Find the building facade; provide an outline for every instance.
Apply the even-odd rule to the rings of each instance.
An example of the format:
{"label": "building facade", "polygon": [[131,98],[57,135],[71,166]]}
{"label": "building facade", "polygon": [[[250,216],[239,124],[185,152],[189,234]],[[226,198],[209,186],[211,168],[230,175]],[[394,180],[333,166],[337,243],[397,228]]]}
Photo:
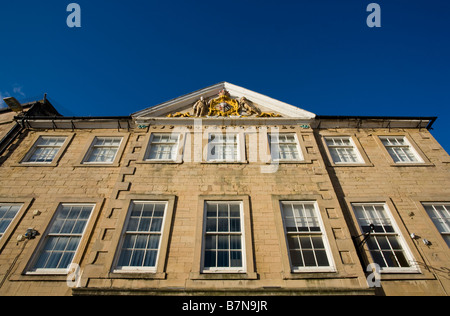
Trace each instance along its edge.
{"label": "building facade", "polygon": [[124,117],[66,117],[59,115],[47,100],[32,104],[27,112],[13,113],[7,110],[0,113],[3,151],[0,159],[0,295],[348,295],[447,295],[450,290],[450,157],[429,132],[435,118],[413,117],[358,117],[320,116],[246,89],[224,82]]}

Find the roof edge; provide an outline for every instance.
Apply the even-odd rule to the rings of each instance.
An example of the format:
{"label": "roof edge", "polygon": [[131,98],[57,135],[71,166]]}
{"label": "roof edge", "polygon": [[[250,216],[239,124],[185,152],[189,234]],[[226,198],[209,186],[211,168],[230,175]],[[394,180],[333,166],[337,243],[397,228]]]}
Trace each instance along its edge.
{"label": "roof edge", "polygon": [[178,110],[196,102],[201,96],[208,98],[214,96],[220,92],[220,90],[226,89],[231,95],[235,94],[237,96],[246,96],[254,102],[274,110],[289,117],[295,117],[311,119],[317,115],[298,107],[275,99],[254,91],[224,81],[213,85],[209,86],[156,105],[131,114],[134,118],[139,117],[163,115],[166,112],[175,112]]}
{"label": "roof edge", "polygon": [[[437,116],[425,116],[427,117],[419,116],[357,116],[335,115],[317,115],[315,119],[318,121],[320,126],[320,121],[325,120],[345,120],[366,121],[370,120],[387,121],[399,121],[420,122],[416,127],[421,128],[422,123],[427,123],[426,127],[427,131],[433,129],[432,126],[438,118]],[[389,127],[390,125],[386,126]]]}

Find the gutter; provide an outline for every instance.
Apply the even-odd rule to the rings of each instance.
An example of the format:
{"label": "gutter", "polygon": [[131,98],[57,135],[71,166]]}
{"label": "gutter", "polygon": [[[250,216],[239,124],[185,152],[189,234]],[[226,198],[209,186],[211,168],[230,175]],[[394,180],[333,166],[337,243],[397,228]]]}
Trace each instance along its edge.
{"label": "gutter", "polygon": [[96,124],[101,128],[121,129],[125,128],[129,130],[132,125],[132,116],[117,116],[87,117],[82,116],[76,117],[52,116],[31,116],[27,117],[17,116],[13,119],[22,122],[23,127],[30,128],[47,128],[55,130],[58,129],[70,129],[74,130],[76,128],[92,128],[92,124]]}
{"label": "gutter", "polygon": [[427,126],[427,130],[431,130],[433,125],[438,117],[423,117],[401,116],[345,116],[335,115],[337,116],[329,115],[319,115],[315,117],[316,121],[327,120],[361,120],[359,121],[366,120],[372,120],[395,121],[417,121],[424,122],[429,121]]}
{"label": "gutter", "polygon": [[77,117],[55,116],[35,116],[27,117],[17,116],[13,118],[16,120],[21,120],[25,119],[28,121],[38,120],[51,121],[61,121],[92,120],[129,120],[133,118],[130,116],[112,116],[90,117],[81,116]]}

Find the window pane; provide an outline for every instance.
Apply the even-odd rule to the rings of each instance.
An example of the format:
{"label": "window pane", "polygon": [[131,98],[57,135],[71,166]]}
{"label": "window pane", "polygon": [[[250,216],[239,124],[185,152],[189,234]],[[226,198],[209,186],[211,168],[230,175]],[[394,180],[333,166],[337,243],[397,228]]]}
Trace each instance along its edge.
{"label": "window pane", "polygon": [[51,253],[49,251],[45,251],[45,249],[41,254],[36,263],[35,266],[36,269],[44,268],[46,263],[47,262],[49,257]]}
{"label": "window pane", "polygon": [[163,204],[156,204],[155,207],[154,212],[154,216],[157,217],[163,217],[164,215],[165,209],[165,205]]}
{"label": "window pane", "polygon": [[230,237],[230,249],[242,249],[241,241],[241,237],[239,236],[233,235],[231,236]]}
{"label": "window pane", "polygon": [[81,240],[81,236],[84,232],[89,217],[93,209],[93,206],[81,205],[66,205],[62,204],[58,210],[54,220],[49,229],[49,235],[45,236],[42,249],[34,265],[34,269],[67,269],[72,261],[79,244]]}
{"label": "window pane", "polygon": [[150,146],[147,159],[152,160],[175,160],[177,156],[178,140],[179,134],[171,134],[168,133],[164,134],[152,134]]}
{"label": "window pane", "polygon": [[231,251],[230,254],[230,266],[233,267],[242,267],[242,252],[240,251]]}
{"label": "window pane", "polygon": [[150,149],[149,159],[171,160],[175,159],[176,153],[176,144],[168,145],[166,145],[154,144]]}
{"label": "window pane", "polygon": [[[353,208],[359,224],[364,233],[370,232],[371,234],[366,243],[373,260],[383,268],[393,268],[410,267],[409,261],[402,246],[398,232],[396,232],[391,219],[387,212],[386,205],[376,204],[358,204],[353,206]],[[369,226],[372,222],[375,226],[374,231],[370,231]]]}
{"label": "window pane", "polygon": [[302,251],[304,262],[306,267],[317,266],[314,255],[314,252],[311,250],[304,250]]}
{"label": "window pane", "polygon": [[217,231],[222,232],[228,232],[229,230],[229,225],[228,227],[229,222],[228,218],[219,218],[218,221],[218,227]]}
{"label": "window pane", "polygon": [[229,213],[228,215],[228,205],[226,204],[218,204],[218,216],[221,217],[228,217]]}
{"label": "window pane", "polygon": [[66,248],[66,250],[71,251],[75,251],[77,248],[81,239],[80,237],[72,237],[68,242]]}
{"label": "window pane", "polygon": [[334,163],[360,163],[362,162],[357,149],[349,137],[344,137],[340,138],[326,138],[325,140],[329,150],[331,156]]}
{"label": "window pane", "polygon": [[400,267],[408,267],[410,266],[407,259],[406,259],[405,255],[403,251],[395,251],[394,254],[398,262]]}
{"label": "window pane", "polygon": [[231,218],[230,221],[230,231],[233,232],[239,232],[241,231],[241,227],[240,218]]}
{"label": "window pane", "polygon": [[143,263],[143,266],[151,267],[156,265],[157,253],[157,251],[155,250],[147,250],[145,253],[145,259]]}
{"label": "window pane", "polygon": [[127,227],[127,231],[133,232],[138,230],[139,221],[140,219],[136,217],[131,217],[130,219]]}
{"label": "window pane", "polygon": [[319,222],[318,213],[315,207],[314,203],[296,202],[281,202],[287,237],[287,244],[290,255],[291,263],[293,269],[305,267],[325,267],[330,266],[327,252],[324,245],[324,237],[321,232],[321,228]]}
{"label": "window pane", "polygon": [[204,267],[206,268],[215,267],[216,265],[216,251],[205,251],[205,258]]}
{"label": "window pane", "polygon": [[229,267],[229,252],[227,251],[218,251],[217,254],[217,267]]}
{"label": "window pane", "polygon": [[139,224],[138,231],[143,232],[148,232],[150,230],[151,218],[147,218],[141,217]]}
{"label": "window pane", "polygon": [[381,268],[386,268],[387,266],[387,265],[380,251],[377,251],[371,250],[370,253],[374,262],[374,263],[378,264]]}
{"label": "window pane", "polygon": [[417,154],[410,144],[408,142],[405,137],[401,136],[402,137],[382,137],[380,138],[382,142],[386,148],[388,152],[394,161],[396,163],[400,162],[401,163],[422,162],[422,159],[418,158]]}
{"label": "window pane", "polygon": [[11,221],[9,220],[3,220],[1,221],[0,222],[0,237],[2,236],[1,234],[3,234],[5,232]]}
{"label": "window pane", "polygon": [[31,150],[31,152],[28,156],[27,162],[47,163],[52,162],[54,158],[65,141],[67,137],[40,137],[36,142]]}
{"label": "window pane", "polygon": [[432,204],[423,204],[426,210],[431,219],[438,230],[442,235],[448,246],[450,247],[450,203],[434,203]]}
{"label": "window pane", "polygon": [[300,237],[300,245],[301,249],[312,249],[312,244],[309,236],[307,237]]}
{"label": "window pane", "polygon": [[158,217],[154,217],[152,221],[152,222],[151,226],[150,231],[155,232],[160,232],[162,228],[162,225],[163,219]]}
{"label": "window pane", "polygon": [[320,227],[318,219],[316,215],[315,208],[313,204],[304,204],[284,203],[283,206],[284,219],[286,230],[289,232],[295,231],[302,232],[314,232],[312,231],[320,232]]}
{"label": "window pane", "polygon": [[292,250],[290,252],[291,265],[295,267],[302,267],[304,266],[303,257],[302,259],[302,254],[300,251]]}
{"label": "window pane", "polygon": [[302,158],[299,152],[298,143],[295,137],[295,134],[280,134],[278,135],[270,135],[269,137],[271,154],[273,160],[298,160]]}
{"label": "window pane", "polygon": [[327,255],[325,250],[316,250],[315,252],[317,263],[317,265],[322,267],[325,266],[329,266],[329,263]]}
{"label": "window pane", "polygon": [[323,240],[321,237],[313,237],[311,238],[313,245],[313,247],[316,249],[324,249],[324,245]]}
{"label": "window pane", "polygon": [[229,249],[230,245],[229,244],[229,237],[231,236],[225,235],[219,235],[218,237],[218,241],[217,248],[220,249]]}
{"label": "window pane", "polygon": [[65,221],[61,229],[60,233],[63,234],[71,234],[74,228],[76,221],[74,220],[65,220]]}
{"label": "window pane", "polygon": [[118,266],[128,266],[130,265],[130,261],[132,253],[132,250],[128,249],[123,249],[121,252],[121,254],[118,262]]}
{"label": "window pane", "polygon": [[298,236],[288,236],[288,245],[291,250],[299,250],[300,248],[300,242]]}
{"label": "window pane", "polygon": [[161,235],[150,235],[149,239],[148,248],[149,249],[153,249],[157,250],[159,248],[160,236]]}
{"label": "window pane", "polygon": [[16,205],[0,204],[0,239],[3,235],[3,234],[9,226],[19,211],[21,207],[20,205]]}
{"label": "window pane", "polygon": [[217,209],[218,205],[216,204],[209,204],[208,202],[207,207],[207,217],[217,217]]}
{"label": "window pane", "polygon": [[216,249],[217,245],[216,244],[217,236],[215,235],[206,235],[205,240],[205,249],[209,250],[210,249]]}
{"label": "window pane", "polygon": [[204,241],[204,259],[203,266],[205,269],[218,268],[235,268],[242,267],[242,244],[240,203],[234,202],[205,202],[205,213],[206,217]]}
{"label": "window pane", "polygon": [[139,267],[143,266],[143,261],[145,252],[144,250],[136,249],[135,249],[132,254],[130,265],[132,267]]}
{"label": "window pane", "polygon": [[[150,219],[153,215],[154,210],[155,206],[154,204],[143,204],[141,209],[142,211],[142,213],[140,213],[140,216],[145,217],[150,217]],[[164,207],[163,205],[160,206]]]}
{"label": "window pane", "polygon": [[134,247],[136,249],[146,249],[147,247],[148,239],[148,235],[137,235],[136,237],[136,241]]}
{"label": "window pane", "polygon": [[45,266],[41,267],[43,268],[50,269],[55,269],[59,268],[59,263],[63,254],[63,252],[52,252],[49,254],[49,258]]}
{"label": "window pane", "polygon": [[215,134],[211,134],[209,138],[208,147],[208,160],[233,161],[237,161],[238,157],[238,148],[237,135],[229,135]]}
{"label": "window pane", "polygon": [[428,205],[424,205],[426,210],[428,214],[439,231],[441,233],[450,233],[450,204],[446,205],[447,204],[432,204]]}
{"label": "window pane", "polygon": [[238,204],[230,204],[230,217],[240,217],[240,205]]}
{"label": "window pane", "polygon": [[91,162],[113,162],[116,154],[117,152],[117,148],[93,148],[91,154],[86,161]]}
{"label": "window pane", "polygon": [[69,267],[74,255],[74,252],[67,252],[63,253],[61,260],[58,265],[59,267],[63,267],[64,268]]}
{"label": "window pane", "polygon": [[129,214],[129,218],[121,248],[117,265],[119,269],[126,267],[155,267],[160,245],[162,226],[163,221],[167,204],[163,202],[158,203],[154,202],[132,202]]}

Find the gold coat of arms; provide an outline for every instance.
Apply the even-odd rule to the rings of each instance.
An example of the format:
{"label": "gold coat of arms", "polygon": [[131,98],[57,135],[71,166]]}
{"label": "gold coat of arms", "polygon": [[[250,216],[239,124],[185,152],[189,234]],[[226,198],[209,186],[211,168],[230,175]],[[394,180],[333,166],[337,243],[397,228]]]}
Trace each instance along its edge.
{"label": "gold coat of arms", "polygon": [[239,112],[240,106],[238,101],[231,98],[227,90],[222,90],[219,94],[219,98],[213,99],[209,102],[209,111],[208,116],[227,116],[234,115],[239,116]]}

